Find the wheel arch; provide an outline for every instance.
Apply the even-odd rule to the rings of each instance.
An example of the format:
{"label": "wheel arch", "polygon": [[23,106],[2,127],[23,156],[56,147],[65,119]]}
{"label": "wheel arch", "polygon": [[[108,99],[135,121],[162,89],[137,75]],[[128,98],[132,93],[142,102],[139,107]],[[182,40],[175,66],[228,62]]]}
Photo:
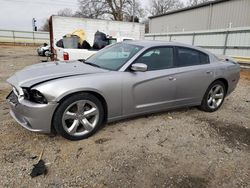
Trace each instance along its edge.
{"label": "wheel arch", "polygon": [[216,78],[210,85],[214,84],[213,83],[217,81],[221,81],[225,86],[226,91],[225,91],[227,95],[229,85],[228,80],[224,78]]}
{"label": "wheel arch", "polygon": [[[59,104],[55,110],[53,115],[52,120],[53,122],[53,118],[56,111],[60,105],[61,102],[70,97],[76,94],[83,93],[87,93],[93,95],[99,99],[102,104],[104,112],[104,122],[102,123],[106,124],[108,117],[108,108],[107,103],[104,97],[99,93],[95,91],[88,90],[84,90],[82,91],[78,91],[70,93],[61,98],[58,102]],[[54,132],[55,130],[55,129],[52,122],[51,123],[51,131]]]}
{"label": "wheel arch", "polygon": [[219,81],[223,83],[225,87],[225,94],[223,98],[223,99],[222,103],[223,102],[226,95],[227,94],[229,85],[228,84],[228,80],[225,78],[224,78],[220,77],[222,78],[217,78],[212,82],[211,83],[208,87],[206,91],[203,96],[200,106],[198,108],[206,112],[213,112],[220,108],[220,107],[222,104],[221,102],[220,106],[216,109],[211,109],[208,107],[207,106],[206,102],[203,102],[206,100],[206,96],[210,89],[208,88],[212,88],[211,87],[214,83]]}

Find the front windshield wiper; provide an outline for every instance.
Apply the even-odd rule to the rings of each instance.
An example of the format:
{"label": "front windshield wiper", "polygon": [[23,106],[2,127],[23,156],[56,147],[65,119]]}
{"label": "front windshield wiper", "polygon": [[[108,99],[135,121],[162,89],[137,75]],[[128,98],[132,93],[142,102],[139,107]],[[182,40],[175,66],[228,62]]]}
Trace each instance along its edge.
{"label": "front windshield wiper", "polygon": [[84,63],[95,67],[102,68],[100,66],[93,63],[84,61]]}

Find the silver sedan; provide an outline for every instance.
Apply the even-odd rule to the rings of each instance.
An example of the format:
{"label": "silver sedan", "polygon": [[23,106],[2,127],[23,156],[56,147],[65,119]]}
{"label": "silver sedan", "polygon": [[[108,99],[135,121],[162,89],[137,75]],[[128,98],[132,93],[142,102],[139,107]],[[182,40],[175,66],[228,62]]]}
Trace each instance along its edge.
{"label": "silver sedan", "polygon": [[31,131],[49,133],[55,130],[64,137],[71,140],[77,140],[86,138],[92,135],[105,123],[135,116],[153,113],[170,109],[188,106],[198,106],[202,111],[211,112],[218,110],[222,104],[225,97],[233,91],[238,83],[240,68],[238,64],[232,60],[221,60],[211,53],[197,47],[176,43],[171,43],[151,41],[126,41],[128,42],[118,43],[105,48],[86,60],[71,62],[52,62],[33,65],[26,68],[16,73],[6,81],[12,85],[13,90],[7,97],[10,107],[10,112],[13,118],[22,126]]}

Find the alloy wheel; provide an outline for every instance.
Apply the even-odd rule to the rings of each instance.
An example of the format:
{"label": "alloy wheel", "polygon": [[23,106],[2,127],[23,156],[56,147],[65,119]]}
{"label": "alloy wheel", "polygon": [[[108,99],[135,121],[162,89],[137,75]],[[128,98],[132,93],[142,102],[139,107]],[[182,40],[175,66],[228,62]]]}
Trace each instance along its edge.
{"label": "alloy wheel", "polygon": [[217,84],[218,85],[214,85],[211,89],[208,94],[207,102],[208,106],[212,109],[215,109],[219,107],[223,101],[224,95],[224,89],[221,85]]}
{"label": "alloy wheel", "polygon": [[88,100],[80,100],[73,103],[67,107],[63,114],[62,118],[62,122],[64,130],[69,134],[73,136],[81,136],[87,134],[93,130],[96,126],[99,120],[99,117],[100,113],[98,107],[92,102]]}

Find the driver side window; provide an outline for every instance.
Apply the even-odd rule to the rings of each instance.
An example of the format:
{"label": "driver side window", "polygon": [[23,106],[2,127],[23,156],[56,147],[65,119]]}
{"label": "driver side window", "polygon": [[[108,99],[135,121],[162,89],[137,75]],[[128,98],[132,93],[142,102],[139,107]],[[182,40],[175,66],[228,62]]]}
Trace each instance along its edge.
{"label": "driver side window", "polygon": [[160,70],[169,68],[173,67],[174,61],[174,52],[173,47],[155,47],[157,48],[153,48],[147,51],[141,56],[137,59],[135,63],[142,63],[147,65],[148,67],[148,71],[156,70]]}

